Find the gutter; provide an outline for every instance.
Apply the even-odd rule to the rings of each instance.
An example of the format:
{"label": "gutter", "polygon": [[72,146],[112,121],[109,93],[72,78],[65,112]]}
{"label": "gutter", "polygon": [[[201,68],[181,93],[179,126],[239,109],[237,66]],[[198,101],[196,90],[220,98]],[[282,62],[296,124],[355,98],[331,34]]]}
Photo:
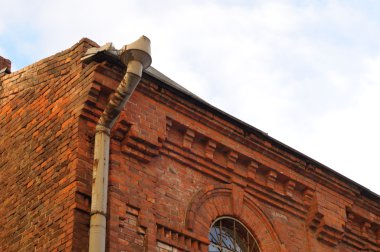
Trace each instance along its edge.
{"label": "gutter", "polygon": [[121,50],[117,51],[113,49],[112,44],[107,44],[103,47],[99,48],[90,48],[82,60],[86,60],[99,52],[100,50],[109,52],[118,56],[120,61],[127,67],[126,73],[115,92],[111,97],[96,126],[94,153],[91,212],[90,226],[89,249],[90,252],[105,252],[107,210],[108,179],[109,163],[110,139],[110,132],[126,103],[132,94],[141,79],[142,71],[150,65],[152,60],[150,53],[150,41],[147,37],[143,36],[136,41],[128,45],[124,46]]}

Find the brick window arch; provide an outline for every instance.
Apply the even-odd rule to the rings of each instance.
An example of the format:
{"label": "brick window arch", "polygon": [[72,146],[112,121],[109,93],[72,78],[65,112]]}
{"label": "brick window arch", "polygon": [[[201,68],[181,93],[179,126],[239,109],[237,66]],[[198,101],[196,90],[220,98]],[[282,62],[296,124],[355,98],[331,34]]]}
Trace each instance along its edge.
{"label": "brick window arch", "polygon": [[260,250],[257,241],[247,228],[241,222],[234,218],[228,216],[224,216],[219,218],[214,221],[211,227],[209,232],[209,236],[210,244],[208,250],[210,252],[260,252]]}
{"label": "brick window arch", "polygon": [[[257,204],[257,200],[243,190],[245,189],[233,184],[215,186],[211,185],[204,188],[197,192],[193,197],[187,209],[185,226],[187,230],[198,236],[203,240],[209,242],[209,237],[210,226],[219,218],[227,216],[235,218],[253,234],[260,248],[259,252],[284,252],[285,248],[274,228],[270,220]],[[201,251],[208,251],[206,247]],[[230,250],[219,250],[228,252]]]}

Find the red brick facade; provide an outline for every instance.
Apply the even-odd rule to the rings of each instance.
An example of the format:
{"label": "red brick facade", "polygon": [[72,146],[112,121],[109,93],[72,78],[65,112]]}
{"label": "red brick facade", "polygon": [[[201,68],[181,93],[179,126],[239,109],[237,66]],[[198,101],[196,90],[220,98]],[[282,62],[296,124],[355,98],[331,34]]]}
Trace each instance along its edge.
{"label": "red brick facade", "polygon": [[[380,251],[380,197],[302,154],[271,138],[264,133],[214,108],[154,71],[148,70],[111,131],[111,139],[106,246],[109,251],[207,251],[209,229],[215,219],[222,216],[231,216],[242,222],[256,238],[262,252],[345,251]],[[0,251],[87,251],[89,226],[95,126],[109,98],[123,77],[126,68],[111,57],[104,54],[84,62],[80,60],[88,48],[98,45],[84,38],[71,48],[13,73],[0,75],[0,185],[2,189],[0,196]]]}

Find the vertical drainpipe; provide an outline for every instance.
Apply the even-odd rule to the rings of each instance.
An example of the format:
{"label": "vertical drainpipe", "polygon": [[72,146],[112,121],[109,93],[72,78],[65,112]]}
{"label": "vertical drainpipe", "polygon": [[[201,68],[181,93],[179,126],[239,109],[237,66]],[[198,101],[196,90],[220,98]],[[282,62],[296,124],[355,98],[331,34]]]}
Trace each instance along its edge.
{"label": "vertical drainpipe", "polygon": [[123,47],[118,53],[121,61],[127,67],[125,75],[114,93],[111,97],[96,126],[94,153],[91,212],[90,226],[89,249],[90,252],[105,252],[106,230],[107,201],[108,185],[109,156],[110,144],[110,131],[123,108],[126,103],[141,79],[143,69],[147,68],[151,64],[150,45],[150,41],[147,37],[143,36],[136,41]]}

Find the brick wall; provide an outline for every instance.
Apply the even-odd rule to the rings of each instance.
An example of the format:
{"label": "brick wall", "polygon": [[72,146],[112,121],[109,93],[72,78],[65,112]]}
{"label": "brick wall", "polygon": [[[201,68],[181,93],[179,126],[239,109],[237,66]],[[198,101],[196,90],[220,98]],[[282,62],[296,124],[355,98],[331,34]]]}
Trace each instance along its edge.
{"label": "brick wall", "polygon": [[76,216],[74,215],[77,181],[76,167],[80,161],[77,157],[78,139],[78,120],[82,105],[87,95],[86,71],[90,69],[83,69],[80,59],[87,48],[96,44],[85,39],[69,49],[10,74],[2,76],[0,80],[0,183],[1,190],[0,199],[0,251],[35,251],[71,250],[73,246],[73,239]]}
{"label": "brick wall", "polygon": [[[361,195],[358,188],[346,181],[342,181],[332,173],[280,148],[261,136],[245,131],[240,127],[215,115],[189,98],[185,99],[162,85],[159,81],[146,75],[126,106],[113,130],[109,179],[109,215],[107,243],[109,251],[144,251],[167,250],[190,251],[207,250],[209,228],[215,218],[225,215],[235,217],[244,223],[256,237],[263,251],[344,251],[348,248],[358,252],[367,246],[374,249],[378,248],[378,212],[369,198]],[[121,79],[122,73],[104,64],[94,79],[93,87],[98,91],[92,99],[97,102],[88,107],[88,111],[96,112],[98,117],[103,105],[100,101],[102,96],[106,97]],[[366,231],[373,234],[367,241],[363,234],[353,233],[348,228],[347,212],[360,202],[361,208],[369,208],[374,215]],[[129,209],[134,209],[133,225],[126,224]],[[358,223],[361,217],[350,217]],[[95,123],[87,123],[89,128],[93,128]],[[355,246],[352,240],[360,240]],[[91,149],[89,144],[84,154]]]}
{"label": "brick wall", "polygon": [[[126,105],[111,133],[107,229],[107,251],[207,251],[209,228],[215,219],[222,216],[234,217],[242,222],[257,240],[262,252],[284,251],[380,251],[380,211],[379,200],[359,186],[262,134],[235,121],[164,83],[150,74],[144,74],[143,79]],[[5,192],[1,197],[0,213],[5,217],[0,220],[0,250],[11,251],[50,250],[87,251],[91,195],[94,131],[95,125],[109,98],[124,75],[125,68],[106,57],[83,63],[79,60],[87,48],[96,44],[86,39],[70,49],[17,72],[0,78],[0,118],[1,122],[0,137],[1,186]]]}
{"label": "brick wall", "polygon": [[[258,240],[262,251],[361,251],[365,249],[379,250],[379,205],[361,192],[359,187],[341,179],[335,174],[321,167],[284,150],[261,136],[246,132],[232,123],[217,117],[206,109],[197,105],[188,98],[184,99],[158,84],[158,82],[147,75],[128,103],[114,130],[111,152],[109,209],[110,216],[108,242],[110,251],[127,251],[132,246],[137,246],[134,238],[126,239],[121,230],[115,227],[120,226],[120,216],[125,215],[125,206],[139,209],[136,228],[143,228],[146,235],[146,247],[148,251],[177,249],[179,251],[207,251],[209,227],[218,216],[232,216],[243,222]],[[362,233],[356,232],[348,216],[350,210],[360,205],[360,209],[368,209],[373,217],[367,223],[358,221],[366,214],[350,218],[360,226],[367,225]]]}

